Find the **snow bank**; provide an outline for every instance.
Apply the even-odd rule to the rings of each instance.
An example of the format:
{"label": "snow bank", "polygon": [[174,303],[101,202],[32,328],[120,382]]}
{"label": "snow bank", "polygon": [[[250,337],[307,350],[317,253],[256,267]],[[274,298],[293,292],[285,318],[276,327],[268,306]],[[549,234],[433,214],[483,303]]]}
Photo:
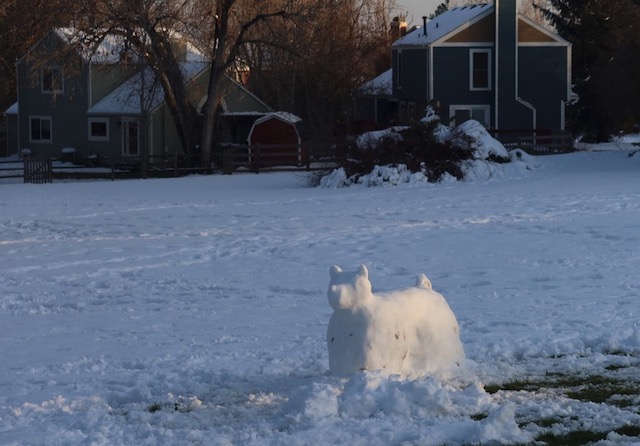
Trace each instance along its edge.
{"label": "snow bank", "polygon": [[380,370],[385,374],[395,374],[412,375],[435,372],[460,366],[464,356],[458,322],[443,296],[432,289],[431,283],[424,274],[418,277],[415,287],[381,294],[373,295],[366,266],[362,265],[356,272],[345,272],[335,265],[330,271],[330,283],[327,295],[330,304],[334,311],[329,322],[327,336],[330,369],[332,374],[343,375],[365,370]]}
{"label": "snow bank", "polygon": [[463,137],[470,138],[471,146],[475,151],[475,158],[484,160],[488,159],[492,156],[504,158],[509,158],[508,152],[500,142],[491,136],[482,124],[475,120],[468,120],[456,127],[451,133],[450,138],[454,139]]}
{"label": "snow bank", "polygon": [[[460,166],[464,176],[464,181],[479,181],[491,179],[501,175],[506,171],[511,173],[535,170],[539,164],[535,159],[518,148],[514,154],[510,154],[500,142],[491,136],[483,126],[478,121],[468,120],[452,130],[440,123],[434,130],[434,135],[440,143],[450,139],[463,147],[470,147],[474,152],[474,159],[463,161]],[[327,188],[335,188],[351,186],[357,184],[369,187],[388,185],[427,183],[429,179],[423,168],[420,172],[410,172],[405,164],[377,166],[368,174],[355,177],[348,177],[344,168],[338,168],[322,178],[320,182],[320,187]],[[383,130],[365,133],[358,138],[357,142],[358,148],[372,147],[384,138],[390,138],[396,140],[401,140],[403,127],[398,126]],[[422,123],[428,123],[439,119],[432,109],[428,107],[426,116],[422,119]],[[445,183],[453,183],[457,181],[452,175],[445,173],[439,181]],[[509,161],[514,165],[509,166],[502,163],[495,163],[497,159]]]}

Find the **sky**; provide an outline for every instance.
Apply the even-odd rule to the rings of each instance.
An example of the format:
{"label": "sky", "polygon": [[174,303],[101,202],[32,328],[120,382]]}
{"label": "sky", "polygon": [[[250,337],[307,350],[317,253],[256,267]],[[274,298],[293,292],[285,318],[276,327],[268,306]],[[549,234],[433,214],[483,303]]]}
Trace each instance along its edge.
{"label": "sky", "polygon": [[399,8],[402,13],[407,12],[407,20],[409,24],[418,26],[422,24],[422,16],[428,16],[434,12],[436,8],[443,1],[439,0],[399,0],[398,4]]}

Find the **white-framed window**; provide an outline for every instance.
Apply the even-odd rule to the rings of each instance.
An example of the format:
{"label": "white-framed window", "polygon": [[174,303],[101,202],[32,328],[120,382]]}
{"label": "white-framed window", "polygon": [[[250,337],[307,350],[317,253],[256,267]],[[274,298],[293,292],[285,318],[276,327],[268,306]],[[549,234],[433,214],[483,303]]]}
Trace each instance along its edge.
{"label": "white-framed window", "polygon": [[470,72],[470,90],[491,90],[491,49],[472,49],[469,54]]}
{"label": "white-framed window", "polygon": [[138,118],[123,117],[121,122],[122,136],[122,152],[123,156],[136,156],[140,155],[140,139]]}
{"label": "white-framed window", "polygon": [[481,123],[484,127],[489,128],[490,126],[490,105],[451,105],[449,108],[449,116],[455,126],[457,126],[468,120],[472,119]]}
{"label": "white-framed window", "polygon": [[29,121],[29,141],[33,143],[52,143],[52,118],[47,116],[30,116]]}
{"label": "white-framed window", "polygon": [[41,89],[42,93],[49,94],[59,94],[64,93],[64,78],[63,69],[59,67],[50,66],[41,68]]}
{"label": "white-framed window", "polygon": [[110,137],[109,130],[109,118],[88,118],[88,139],[91,141],[100,141],[104,142],[109,141]]}

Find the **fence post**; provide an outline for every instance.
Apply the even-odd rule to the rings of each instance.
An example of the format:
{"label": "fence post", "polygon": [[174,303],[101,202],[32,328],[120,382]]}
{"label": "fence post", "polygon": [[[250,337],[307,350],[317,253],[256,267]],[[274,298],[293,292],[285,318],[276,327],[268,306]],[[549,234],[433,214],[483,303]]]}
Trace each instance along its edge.
{"label": "fence post", "polygon": [[232,175],[233,171],[233,148],[229,147],[222,147],[222,163],[223,173],[227,175]]}
{"label": "fence post", "polygon": [[259,173],[261,161],[261,154],[260,145],[258,144],[251,147],[255,147],[255,156],[253,161],[254,163],[254,171],[257,175]]}
{"label": "fence post", "polygon": [[174,152],[173,162],[174,172],[174,177],[178,177],[178,151]]}

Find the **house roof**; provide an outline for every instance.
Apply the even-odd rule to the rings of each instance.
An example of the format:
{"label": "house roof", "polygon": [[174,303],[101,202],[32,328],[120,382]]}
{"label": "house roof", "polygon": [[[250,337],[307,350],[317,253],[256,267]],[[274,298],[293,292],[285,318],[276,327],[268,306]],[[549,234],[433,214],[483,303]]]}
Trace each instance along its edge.
{"label": "house roof", "polygon": [[[164,99],[164,94],[160,85],[154,82],[154,77],[153,73],[149,68],[144,71],[144,78],[140,74],[134,75],[95,104],[86,113],[96,115],[112,115],[131,114],[136,115],[142,113],[141,98],[141,93],[144,80],[146,95],[143,102],[147,111],[154,110],[162,104]],[[183,62],[181,67],[186,83],[190,82],[206,70],[210,65],[205,62]]]}
{"label": "house roof", "polygon": [[392,68],[379,75],[373,79],[367,82],[360,87],[360,93],[367,95],[385,95],[392,96]]}
{"label": "house roof", "polygon": [[17,115],[19,110],[18,106],[18,102],[16,102],[4,111],[5,115]]}
{"label": "house roof", "polygon": [[455,30],[476,18],[493,10],[494,4],[486,3],[453,8],[427,22],[426,31],[421,27],[416,29],[410,33],[394,42],[393,47],[406,46],[426,46],[440,39]]}
{"label": "house roof", "polygon": [[[61,39],[65,43],[74,45],[83,59],[88,62],[111,64],[120,62],[127,47],[126,39],[122,36],[108,33],[103,35],[98,42],[92,37],[75,28],[54,28],[53,33]],[[195,45],[185,38],[178,31],[171,31],[170,36],[178,41],[185,43],[186,47],[185,62],[202,62],[206,60],[205,56]],[[135,57],[134,53],[131,57]]]}
{"label": "house roof", "polygon": [[280,111],[276,112],[271,112],[266,114],[262,117],[257,119],[254,123],[254,126],[270,119],[275,118],[280,120],[289,124],[295,124],[301,121],[301,118],[294,114],[287,112]]}

